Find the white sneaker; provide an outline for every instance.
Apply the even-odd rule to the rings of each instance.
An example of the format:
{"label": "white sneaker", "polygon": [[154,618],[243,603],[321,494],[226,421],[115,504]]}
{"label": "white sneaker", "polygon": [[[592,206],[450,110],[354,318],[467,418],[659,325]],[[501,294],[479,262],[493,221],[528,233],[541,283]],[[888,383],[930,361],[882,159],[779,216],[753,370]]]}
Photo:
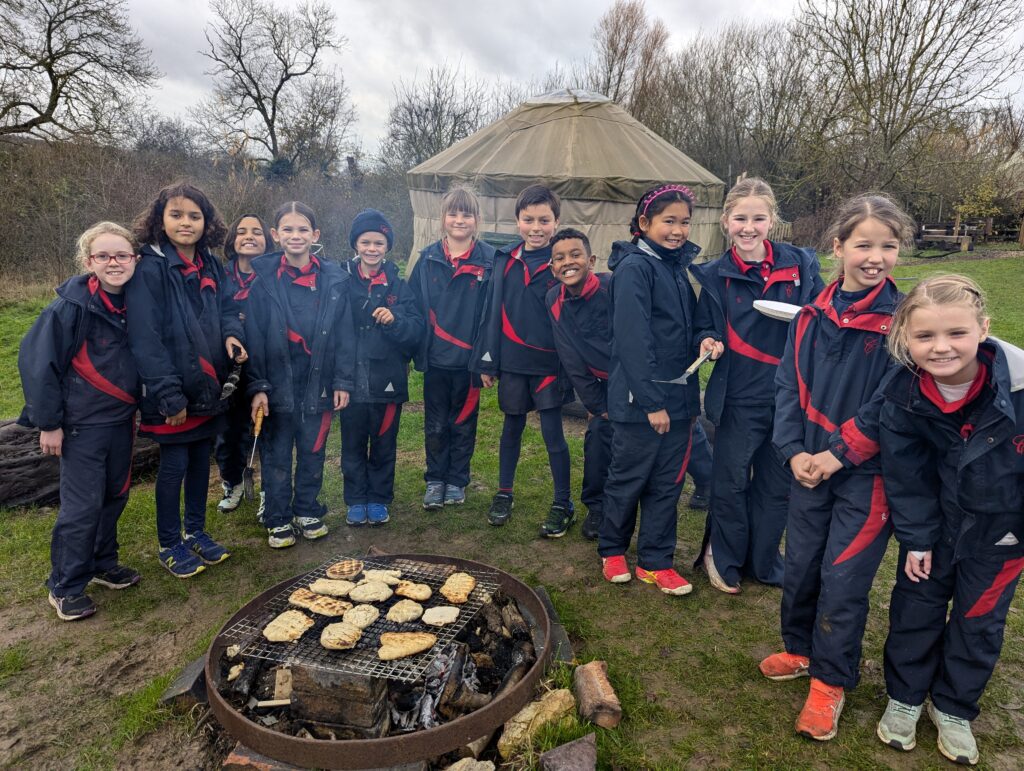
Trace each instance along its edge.
{"label": "white sneaker", "polygon": [[296,542],[295,535],[291,524],[268,529],[268,545],[272,548],[277,549],[281,549],[293,546]]}
{"label": "white sneaker", "polygon": [[260,501],[258,509],[256,513],[257,522],[260,524],[264,524],[264,520],[266,505],[266,495],[264,491],[260,491]]}
{"label": "white sneaker", "polygon": [[979,753],[976,741],[971,730],[970,721],[942,712],[929,702],[928,707],[928,713],[938,732],[937,745],[940,752],[948,759],[956,763],[974,765],[979,762]]}
{"label": "white sneaker", "polygon": [[905,751],[911,751],[916,745],[916,727],[923,709],[923,705],[912,706],[891,698],[876,728],[877,735],[882,742],[892,747]]}
{"label": "white sneaker", "polygon": [[223,513],[234,511],[240,504],[243,493],[243,484],[232,485],[222,481],[223,497],[217,506],[218,510]]}

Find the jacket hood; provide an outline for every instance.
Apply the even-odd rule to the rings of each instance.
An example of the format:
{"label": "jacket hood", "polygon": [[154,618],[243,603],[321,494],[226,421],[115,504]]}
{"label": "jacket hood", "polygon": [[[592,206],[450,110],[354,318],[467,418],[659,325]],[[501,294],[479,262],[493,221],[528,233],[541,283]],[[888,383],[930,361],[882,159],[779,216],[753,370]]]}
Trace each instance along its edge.
{"label": "jacket hood", "polygon": [[63,299],[79,305],[83,307],[87,307],[91,298],[91,294],[88,288],[88,281],[91,274],[79,274],[68,279],[55,289],[56,294]]}
{"label": "jacket hood", "polygon": [[1024,390],[1024,350],[1012,344],[990,335],[989,339],[1001,350],[1006,361],[1009,377],[1009,388],[1011,392]]}

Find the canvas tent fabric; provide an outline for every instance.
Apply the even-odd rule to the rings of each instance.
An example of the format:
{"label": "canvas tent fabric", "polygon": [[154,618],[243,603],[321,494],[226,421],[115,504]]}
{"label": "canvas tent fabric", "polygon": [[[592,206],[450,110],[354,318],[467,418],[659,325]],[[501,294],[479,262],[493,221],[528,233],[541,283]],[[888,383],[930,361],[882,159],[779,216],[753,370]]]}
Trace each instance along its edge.
{"label": "canvas tent fabric", "polygon": [[650,187],[668,182],[688,185],[697,196],[690,239],[703,247],[703,258],[718,255],[724,244],[718,224],[725,183],[628,114],[624,109],[601,94],[579,91],[558,91],[528,100],[507,115],[410,170],[407,178],[414,215],[414,246],[409,268],[421,249],[441,236],[440,200],[451,186],[462,184],[471,187],[481,199],[481,232],[516,234],[514,206],[516,196],[525,187],[536,182],[552,188],[562,199],[561,227],[577,227],[587,234],[603,270],[613,241],[629,238],[628,225],[639,197]]}

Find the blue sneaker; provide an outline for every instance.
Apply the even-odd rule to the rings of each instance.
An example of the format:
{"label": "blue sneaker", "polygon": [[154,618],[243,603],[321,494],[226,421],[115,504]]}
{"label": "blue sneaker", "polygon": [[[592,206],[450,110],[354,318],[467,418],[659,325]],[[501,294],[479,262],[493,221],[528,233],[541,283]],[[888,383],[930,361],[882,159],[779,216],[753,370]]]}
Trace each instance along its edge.
{"label": "blue sneaker", "polygon": [[389,514],[387,505],[379,503],[370,503],[367,508],[368,512],[367,518],[370,525],[381,525],[389,522]]}
{"label": "blue sneaker", "polygon": [[367,523],[367,506],[364,504],[353,504],[348,507],[348,511],[346,517],[346,523],[351,526],[360,526]]}
{"label": "blue sneaker", "polygon": [[207,565],[217,564],[229,558],[230,554],[227,549],[212,539],[210,535],[204,531],[199,531],[195,533],[187,534],[184,541],[185,545],[201,559]]}
{"label": "blue sneaker", "polygon": [[158,556],[161,563],[174,576],[182,579],[189,578],[205,570],[205,565],[184,543],[180,543],[170,549],[160,549]]}

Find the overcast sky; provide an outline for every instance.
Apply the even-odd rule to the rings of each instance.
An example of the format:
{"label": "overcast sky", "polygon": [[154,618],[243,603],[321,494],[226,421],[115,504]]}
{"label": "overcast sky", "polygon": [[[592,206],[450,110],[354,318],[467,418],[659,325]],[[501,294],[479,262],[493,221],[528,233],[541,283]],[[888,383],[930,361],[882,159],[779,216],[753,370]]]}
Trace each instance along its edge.
{"label": "overcast sky", "polygon": [[[375,153],[385,125],[395,82],[402,78],[408,82],[443,63],[464,68],[467,73],[490,81],[496,78],[515,81],[540,80],[558,62],[564,63],[586,56],[591,48],[591,33],[599,17],[612,5],[613,0],[516,0],[512,2],[494,2],[487,0],[329,0],[337,15],[339,32],[349,41],[334,61],[344,76],[358,114],[357,132],[364,152]],[[155,3],[150,0],[127,0],[132,24],[152,51],[155,63],[163,74],[152,99],[157,110],[168,115],[185,115],[190,104],[210,92],[209,61],[198,53],[205,47],[204,30],[211,17],[206,0],[177,0]],[[663,19],[671,32],[670,47],[678,47],[701,29],[712,29],[733,18],[763,20],[790,17],[797,0],[646,0],[649,17]]]}

